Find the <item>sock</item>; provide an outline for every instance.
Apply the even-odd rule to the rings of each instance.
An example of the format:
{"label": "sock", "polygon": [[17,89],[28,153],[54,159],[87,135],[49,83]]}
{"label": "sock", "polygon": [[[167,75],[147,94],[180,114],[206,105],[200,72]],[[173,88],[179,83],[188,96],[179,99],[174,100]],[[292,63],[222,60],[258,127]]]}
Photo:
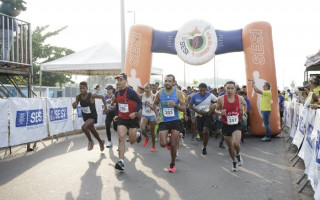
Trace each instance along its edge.
{"label": "sock", "polygon": [[124,160],[123,159],[119,159],[119,161],[121,161],[124,165]]}

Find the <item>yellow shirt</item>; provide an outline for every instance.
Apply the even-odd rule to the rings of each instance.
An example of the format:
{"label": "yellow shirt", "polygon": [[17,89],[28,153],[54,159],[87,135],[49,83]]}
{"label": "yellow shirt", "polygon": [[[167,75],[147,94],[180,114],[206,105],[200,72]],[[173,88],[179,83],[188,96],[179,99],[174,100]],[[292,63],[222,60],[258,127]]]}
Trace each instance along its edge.
{"label": "yellow shirt", "polygon": [[263,90],[262,93],[262,97],[260,103],[260,110],[263,111],[271,111],[271,105],[272,95],[271,90]]}
{"label": "yellow shirt", "polygon": [[[317,86],[316,89],[315,87],[313,91],[316,96],[319,96],[320,90],[320,86]],[[319,100],[318,102],[315,102],[312,98],[310,104],[316,104],[320,105],[320,104]],[[310,94],[309,92],[309,94],[308,97]]]}
{"label": "yellow shirt", "polygon": [[[179,110],[178,109],[178,114],[180,119],[183,119],[184,117],[184,113]],[[186,98],[183,94],[183,99],[185,102]]]}

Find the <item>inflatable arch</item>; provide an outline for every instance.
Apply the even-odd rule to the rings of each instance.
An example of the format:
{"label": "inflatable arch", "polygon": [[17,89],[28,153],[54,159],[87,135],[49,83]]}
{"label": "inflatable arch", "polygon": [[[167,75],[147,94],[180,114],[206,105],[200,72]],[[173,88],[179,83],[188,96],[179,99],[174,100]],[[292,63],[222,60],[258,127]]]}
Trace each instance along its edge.
{"label": "inflatable arch", "polygon": [[261,96],[253,91],[250,80],[255,80],[257,87],[262,89],[263,84],[266,81],[271,83],[272,99],[272,110],[270,118],[271,131],[274,136],[281,132],[278,102],[276,76],[273,47],[271,25],[266,22],[256,22],[249,24],[243,29],[228,31],[216,30],[208,23],[202,20],[194,20],[187,23],[178,31],[165,32],[153,29],[152,27],[144,25],[135,25],[131,27],[129,37],[126,55],[125,72],[128,76],[128,81],[136,90],[139,85],[143,85],[150,81],[150,77],[152,58],[152,53],[163,53],[176,54],[185,62],[192,65],[200,65],[209,61],[216,55],[226,53],[244,51],[246,67],[247,85],[248,97],[252,105],[252,109],[250,116],[251,131],[253,135],[265,135],[265,130],[259,106]]}

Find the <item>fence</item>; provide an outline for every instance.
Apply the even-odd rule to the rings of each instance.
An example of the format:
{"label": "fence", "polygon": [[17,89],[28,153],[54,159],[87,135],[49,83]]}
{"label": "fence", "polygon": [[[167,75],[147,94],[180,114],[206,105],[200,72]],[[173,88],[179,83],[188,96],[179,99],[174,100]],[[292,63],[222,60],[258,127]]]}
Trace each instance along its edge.
{"label": "fence", "polygon": [[[83,123],[81,109],[79,104],[76,110],[72,108],[72,104],[75,100],[75,98],[11,98],[7,99],[0,99],[0,111],[3,115],[0,115],[0,148],[18,145],[41,140],[49,136],[53,136],[58,134],[80,129]],[[95,103],[98,116],[98,120],[96,126],[103,126],[105,123],[105,119],[104,106],[101,100],[96,99]]]}
{"label": "fence", "polygon": [[307,178],[299,191],[300,193],[309,182],[315,192],[314,197],[316,200],[320,200],[320,110],[311,109],[304,105],[299,103],[286,101],[284,107],[284,116],[283,120],[284,124],[288,128],[290,135],[291,140],[292,138],[292,143],[288,149],[289,151],[293,146],[297,146],[298,150],[295,155],[290,161],[296,160],[293,166],[296,164],[299,159],[303,160],[305,166],[305,170],[303,174],[298,182],[298,185],[306,176]]}

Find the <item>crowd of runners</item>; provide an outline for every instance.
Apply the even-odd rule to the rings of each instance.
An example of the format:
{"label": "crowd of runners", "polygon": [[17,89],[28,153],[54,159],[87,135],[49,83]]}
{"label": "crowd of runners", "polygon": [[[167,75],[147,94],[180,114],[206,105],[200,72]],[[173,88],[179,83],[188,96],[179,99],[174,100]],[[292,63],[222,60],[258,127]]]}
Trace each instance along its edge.
{"label": "crowd of runners", "polygon": [[156,152],[156,142],[159,140],[160,147],[165,147],[170,151],[171,159],[168,170],[170,172],[176,172],[176,157],[179,156],[179,142],[182,142],[187,132],[191,135],[191,139],[194,140],[202,141],[202,148],[198,149],[204,156],[211,151],[207,146],[210,137],[220,138],[219,147],[223,149],[227,147],[232,161],[232,171],[238,171],[238,166],[244,165],[240,152],[240,144],[244,142],[244,136],[249,130],[248,118],[251,106],[247,96],[246,86],[239,87],[235,82],[231,81],[226,82],[224,86],[219,88],[212,88],[204,83],[192,87],[182,88],[177,84],[174,74],[165,75],[163,87],[159,87],[159,83],[151,84],[150,82],[139,88],[137,92],[128,85],[127,76],[125,73],[121,73],[114,78],[117,80],[116,89],[111,85],[106,86],[107,92],[106,96],[88,93],[87,82],[80,82],[80,93],[73,104],[75,109],[80,101],[84,122],[82,128],[88,139],[88,151],[92,150],[94,145],[90,132],[98,140],[100,147],[100,151],[104,150],[105,141],[101,139],[93,126],[97,119],[97,113],[95,108],[94,99],[97,98],[102,99],[105,106],[106,120],[106,132],[108,140],[106,145],[107,149],[113,146],[111,139],[111,126],[113,123],[113,130],[117,131],[119,140],[118,145],[119,161],[115,164],[115,168],[121,171],[125,170],[124,163],[125,145],[127,140],[130,144],[139,143],[143,140],[142,146],[146,146],[150,140],[151,144],[151,152]]}

